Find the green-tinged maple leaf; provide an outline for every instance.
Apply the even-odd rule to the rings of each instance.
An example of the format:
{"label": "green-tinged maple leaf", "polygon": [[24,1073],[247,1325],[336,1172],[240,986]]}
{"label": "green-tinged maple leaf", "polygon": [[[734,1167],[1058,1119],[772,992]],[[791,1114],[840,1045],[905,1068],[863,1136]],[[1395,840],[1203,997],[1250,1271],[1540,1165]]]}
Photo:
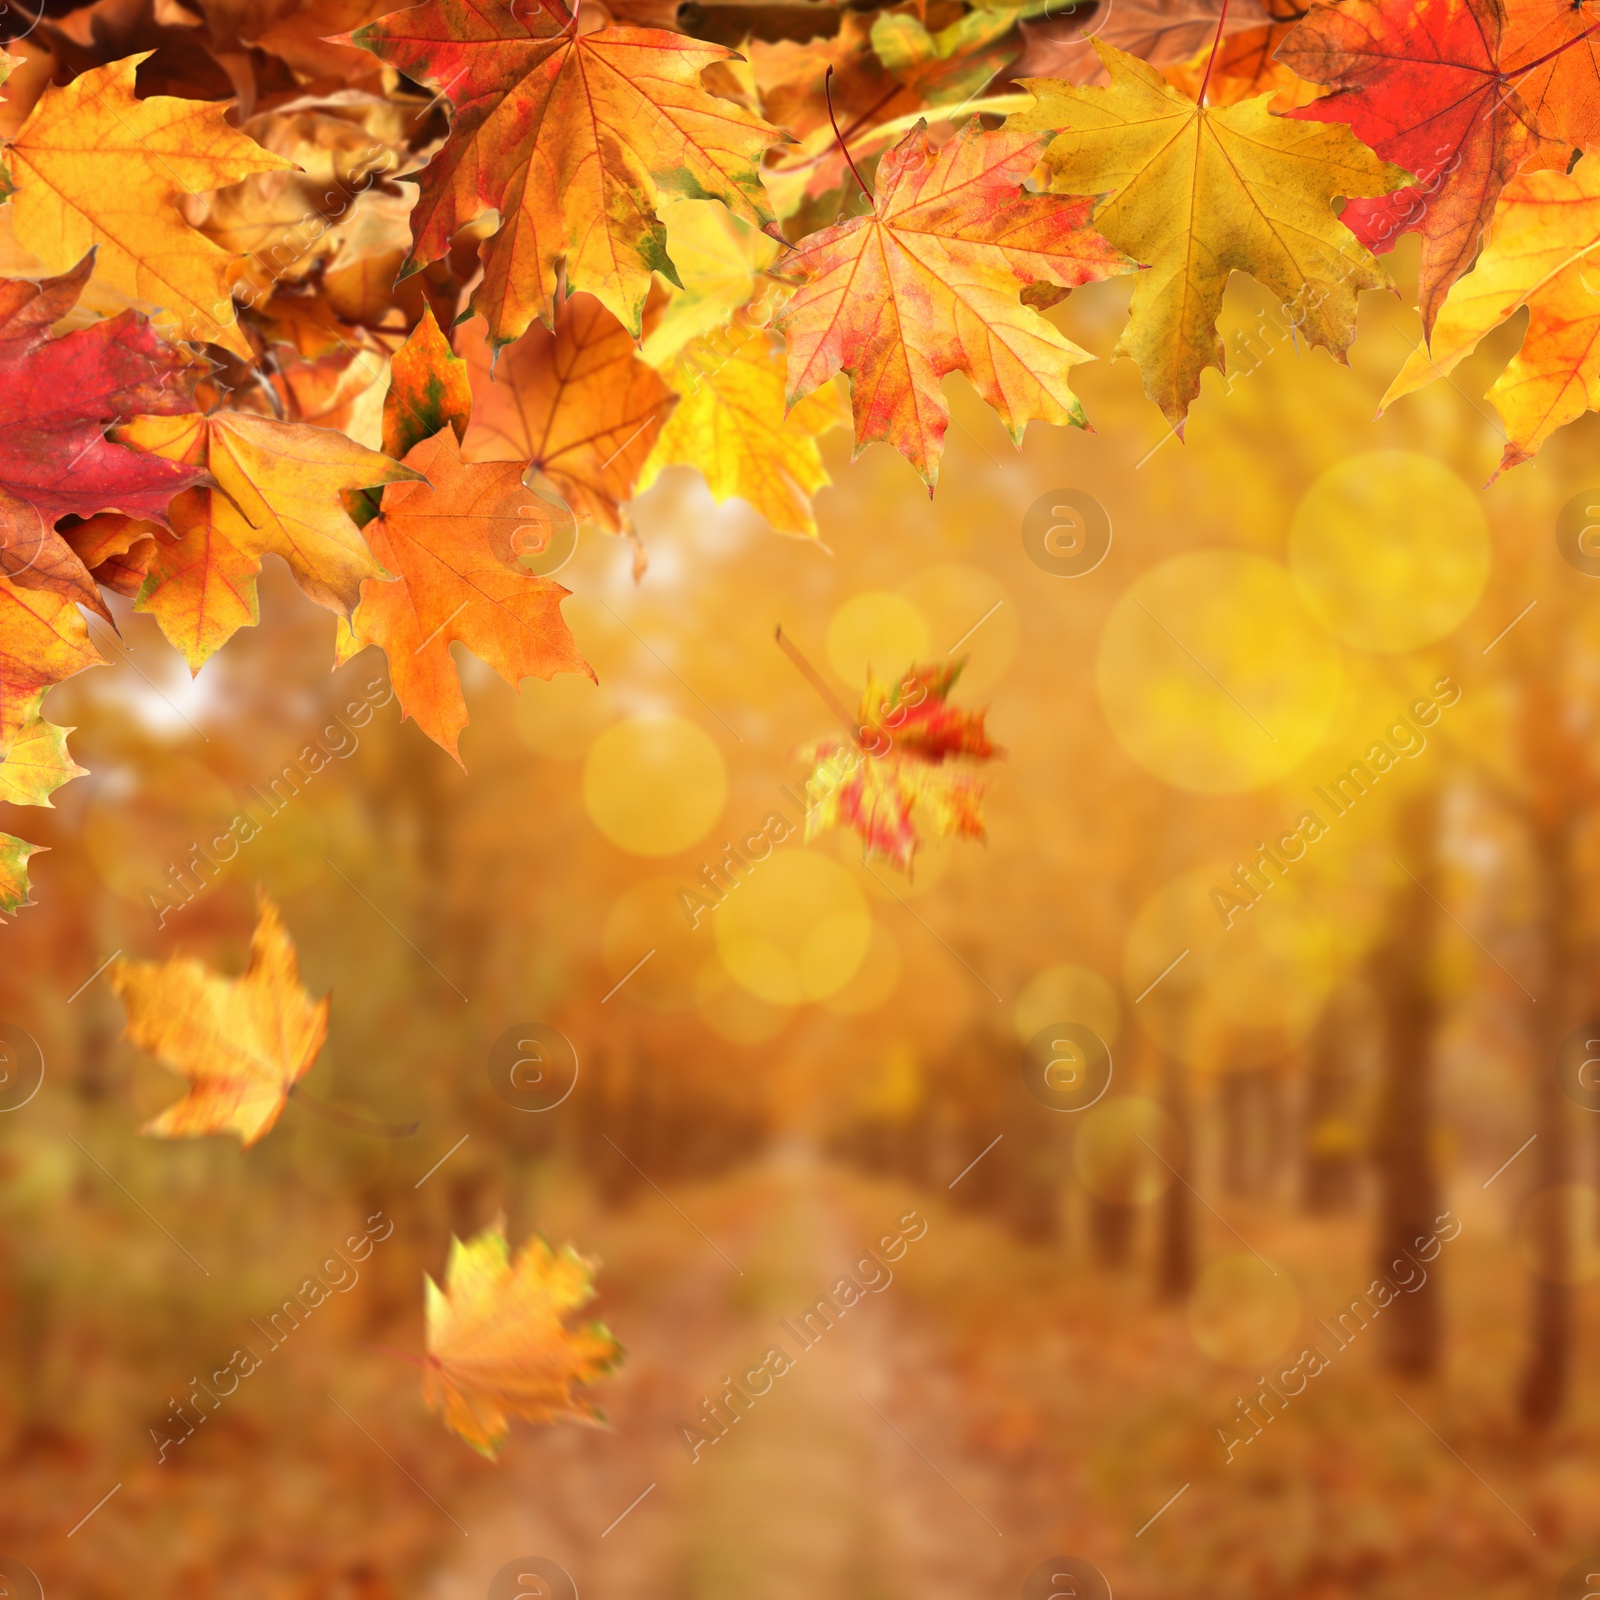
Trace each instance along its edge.
{"label": "green-tinged maple leaf", "polygon": [[1037,104],[1007,119],[1007,130],[1056,130],[1036,174],[1056,194],[1099,196],[1092,223],[1115,247],[1149,268],[1136,282],[1128,322],[1114,353],[1138,361],[1148,394],[1179,432],[1206,368],[1224,371],[1223,343],[1215,328],[1230,272],[1247,272],[1288,306],[1301,336],[1343,360],[1354,335],[1358,292],[1391,285],[1386,273],[1334,214],[1334,199],[1379,196],[1408,181],[1408,173],[1379,159],[1344,126],[1279,118],[1268,111],[1267,96],[1233,105],[1204,108],[1168,84],[1154,68],[1099,41],[1094,45],[1112,80],[1105,88],[1082,88],[1054,79],[1024,79]]}

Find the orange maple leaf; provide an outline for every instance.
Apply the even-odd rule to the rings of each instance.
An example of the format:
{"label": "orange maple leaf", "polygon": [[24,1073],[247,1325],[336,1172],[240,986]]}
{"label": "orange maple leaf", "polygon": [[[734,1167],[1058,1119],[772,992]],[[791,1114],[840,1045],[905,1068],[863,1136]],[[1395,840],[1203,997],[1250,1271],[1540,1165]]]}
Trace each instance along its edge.
{"label": "orange maple leaf", "polygon": [[466,0],[429,0],[343,37],[449,98],[454,108],[450,138],[419,177],[412,262],[421,266],[443,257],[459,230],[493,208],[503,223],[481,249],[485,275],[470,304],[487,319],[496,346],[518,339],[535,317],[553,323],[561,263],[568,289],[592,292],[637,337],[653,271],[674,277],[657,205],[673,199],[714,199],[758,226],[777,228],[756,164],[762,152],[784,135],[743,107],[709,94],[699,83],[704,69],[735,56],[723,47],[659,30],[609,26],[581,36],[544,6],[482,8]]}
{"label": "orange maple leaf", "polygon": [[164,963],[116,960],[107,968],[107,981],[127,1008],[126,1038],[160,1058],[193,1085],[185,1097],[144,1126],[143,1132],[167,1138],[233,1131],[248,1148],[272,1129],[297,1081],[311,1069],[326,1038],[330,999],[313,1000],[301,985],[295,949],[274,903],[262,896],[245,974],[237,979],[224,978],[193,958],[176,957]]}
{"label": "orange maple leaf", "polygon": [[354,647],[374,642],[383,648],[404,716],[414,717],[427,735],[459,759],[458,739],[468,717],[450,645],[459,640],[514,686],[530,675],[548,680],[560,671],[595,675],[576,648],[559,608],[569,591],[552,579],[530,574],[518,561],[522,529],[551,523],[552,509],[523,485],[520,462],[465,463],[451,428],[445,427],[412,449],[404,464],[428,480],[388,485],[380,514],[365,528],[375,556],[399,581],[365,580],[352,625]]}
{"label": "orange maple leaf", "polygon": [[861,837],[867,859],[880,854],[909,875],[921,837],[913,814],[918,808],[937,834],[982,839],[985,835],[981,811],[983,780],[945,765],[958,757],[984,763],[1000,754],[984,730],[984,711],[971,712],[949,705],[948,697],[965,663],[959,660],[950,664],[913,666],[898,684],[887,684],[869,675],[852,740],[824,739],[797,754],[815,766],[807,785],[806,839],[834,826],[849,826]]}
{"label": "orange maple leaf", "polygon": [[844,369],[851,376],[857,452],[873,441],[889,442],[910,461],[932,490],[949,417],[940,382],[950,372],[964,372],[1019,444],[1028,420],[1088,426],[1068,383],[1069,368],[1091,358],[1022,301],[1025,289],[1047,304],[1084,282],[1132,270],[1132,264],[1088,225],[1093,200],[1065,200],[1020,189],[1049,139],[1040,133],[982,132],[975,121],[937,150],[920,124],[880,162],[873,213],[811,235],[784,265],[804,281],[774,322],[787,341],[790,406]]}
{"label": "orange maple leaf", "polygon": [[478,462],[517,459],[536,467],[550,479],[580,519],[593,519],[613,533],[621,529],[620,505],[631,497],[637,478],[677,397],[662,377],[639,357],[633,341],[612,315],[591,295],[575,295],[562,305],[553,333],[536,325],[494,361],[481,323],[471,321],[456,332],[457,349],[466,361],[472,389],[473,417],[462,447],[466,460]]}
{"label": "orange maple leaf", "polygon": [[562,1416],[603,1421],[596,1407],[573,1398],[573,1385],[588,1382],[612,1369],[621,1360],[621,1347],[601,1322],[568,1328],[563,1318],[595,1297],[591,1279],[597,1264],[568,1248],[556,1252],[538,1236],[528,1240],[511,1260],[503,1216],[468,1242],[452,1239],[443,1291],[425,1274],[428,1353],[423,1397],[430,1410],[442,1412],[448,1427],[492,1460],[508,1435],[510,1416],[541,1423]]}

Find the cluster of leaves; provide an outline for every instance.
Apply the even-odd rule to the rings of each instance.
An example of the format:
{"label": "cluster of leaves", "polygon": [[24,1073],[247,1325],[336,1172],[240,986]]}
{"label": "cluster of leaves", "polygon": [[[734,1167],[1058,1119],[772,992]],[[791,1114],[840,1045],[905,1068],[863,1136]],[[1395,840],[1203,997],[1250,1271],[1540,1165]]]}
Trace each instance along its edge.
{"label": "cluster of leaves", "polygon": [[[1528,305],[1525,345],[1495,385],[1512,466],[1600,396],[1588,255],[1600,245],[1600,171],[1582,151],[1600,114],[1600,43],[1585,0],[1341,0],[1303,12],[1287,1],[1138,0],[1053,18],[1050,4],[911,0],[877,11],[726,7],[760,35],[713,43],[657,0],[491,7],[441,0],[386,14],[382,1],[98,0],[11,43],[0,212],[0,407],[0,799],[39,804],[77,771],[39,706],[49,686],[100,659],[83,612],[114,626],[102,590],[151,613],[194,670],[257,614],[260,559],[279,554],[310,598],[338,614],[336,654],[383,649],[404,711],[452,754],[468,715],[450,649],[459,642],[509,680],[588,670],[560,614],[564,589],[532,561],[563,516],[629,533],[627,502],[671,464],[696,466],[718,498],[742,495],[782,533],[816,536],[810,496],[827,481],[816,438],[849,420],[857,446],[888,442],[934,487],[948,421],[942,379],[962,372],[1019,440],[1029,420],[1086,426],[1069,374],[1086,356],[1043,314],[1081,284],[1137,274],[1119,354],[1133,358],[1174,430],[1224,353],[1215,327],[1229,274],[1247,271],[1281,298],[1306,340],[1345,358],[1360,291],[1389,283],[1377,257],[1407,230],[1423,236],[1420,308],[1429,340],[1394,382],[1392,398],[1452,368],[1487,331]],[[27,902],[27,843],[0,835],[0,913]],[[716,6],[700,6],[693,26],[727,34]]]}

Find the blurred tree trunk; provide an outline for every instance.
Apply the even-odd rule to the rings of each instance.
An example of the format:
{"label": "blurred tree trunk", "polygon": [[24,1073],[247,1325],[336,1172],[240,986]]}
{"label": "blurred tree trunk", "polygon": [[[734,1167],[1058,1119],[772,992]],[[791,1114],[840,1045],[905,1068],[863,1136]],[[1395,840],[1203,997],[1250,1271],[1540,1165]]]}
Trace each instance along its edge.
{"label": "blurred tree trunk", "polygon": [[[1430,786],[1402,798],[1398,831],[1398,858],[1403,867],[1387,924],[1387,939],[1373,953],[1372,978],[1382,1021],[1382,1074],[1373,1145],[1381,1191],[1376,1263],[1379,1273],[1388,1274],[1394,1261],[1405,1262],[1417,1239],[1431,1236],[1440,1208],[1433,1147],[1432,1090],[1434,1039],[1437,1011],[1432,972],[1438,913],[1438,792]],[[1437,1368],[1441,1335],[1439,1275],[1432,1269],[1420,1289],[1397,1296],[1383,1317],[1385,1363],[1395,1371],[1420,1378]]]}
{"label": "blurred tree trunk", "polygon": [[[1585,815],[1584,796],[1591,792],[1586,758],[1546,672],[1535,672],[1526,680],[1521,727],[1524,765],[1530,779],[1527,818],[1532,845],[1540,971],[1529,997],[1533,1051],[1535,1142],[1530,1152],[1533,1193],[1566,1183],[1570,1166],[1565,1119],[1566,1100],[1557,1072],[1558,1055],[1578,1009],[1584,952],[1578,926],[1578,830]],[[1534,1215],[1533,1255],[1538,1264],[1531,1287],[1529,1353],[1520,1388],[1519,1407],[1523,1420],[1534,1428],[1549,1425],[1562,1411],[1569,1383],[1572,1334],[1568,1269],[1571,1243],[1563,1210],[1551,1204]]]}
{"label": "blurred tree trunk", "polygon": [[1355,988],[1347,985],[1335,992],[1324,1009],[1310,1042],[1304,1124],[1303,1198],[1306,1209],[1316,1214],[1351,1211],[1357,1200],[1359,1171],[1355,1120],[1358,1073],[1355,1064],[1361,1020]]}
{"label": "blurred tree trunk", "polygon": [[1219,1107],[1221,1123],[1221,1174],[1223,1191],[1230,1196],[1244,1195],[1249,1191],[1251,1171],[1251,1129],[1249,1076],[1245,1071],[1234,1069],[1223,1072],[1219,1086]]}
{"label": "blurred tree trunk", "polygon": [[1087,1198],[1087,1216],[1089,1236],[1094,1257],[1100,1265],[1110,1268],[1124,1268],[1131,1258],[1137,1212],[1133,1207],[1106,1200],[1091,1194]]}
{"label": "blurred tree trunk", "polygon": [[1174,1054],[1163,1052],[1161,1060],[1161,1103],[1179,1132],[1178,1148],[1167,1157],[1176,1172],[1162,1196],[1157,1253],[1157,1294],[1161,1301],[1183,1300],[1193,1287],[1196,1276],[1192,1195],[1192,1125],[1184,1064]]}

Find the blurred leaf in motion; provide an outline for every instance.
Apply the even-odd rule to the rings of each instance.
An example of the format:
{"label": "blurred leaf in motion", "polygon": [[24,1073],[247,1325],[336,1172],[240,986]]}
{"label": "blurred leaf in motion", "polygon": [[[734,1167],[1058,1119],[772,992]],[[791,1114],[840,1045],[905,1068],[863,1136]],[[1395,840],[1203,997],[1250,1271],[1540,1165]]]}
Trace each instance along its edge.
{"label": "blurred leaf in motion", "polygon": [[301,984],[295,949],[274,903],[261,896],[247,971],[237,979],[224,978],[193,958],[177,957],[163,963],[116,960],[107,969],[107,980],[127,1009],[126,1036],[192,1082],[188,1094],[141,1130],[165,1138],[233,1131],[247,1149],[273,1128],[293,1087],[312,1067],[327,1035],[330,999],[313,1000]]}
{"label": "blurred leaf in motion", "polygon": [[526,1241],[512,1260],[502,1217],[467,1242],[453,1238],[443,1290],[425,1276],[428,1355],[423,1397],[431,1410],[442,1412],[447,1427],[492,1460],[508,1436],[510,1417],[541,1423],[564,1416],[603,1421],[597,1407],[574,1396],[573,1389],[611,1371],[621,1359],[621,1347],[601,1322],[569,1328],[564,1319],[594,1298],[592,1279],[597,1264],[568,1247],[558,1252],[537,1236]]}

